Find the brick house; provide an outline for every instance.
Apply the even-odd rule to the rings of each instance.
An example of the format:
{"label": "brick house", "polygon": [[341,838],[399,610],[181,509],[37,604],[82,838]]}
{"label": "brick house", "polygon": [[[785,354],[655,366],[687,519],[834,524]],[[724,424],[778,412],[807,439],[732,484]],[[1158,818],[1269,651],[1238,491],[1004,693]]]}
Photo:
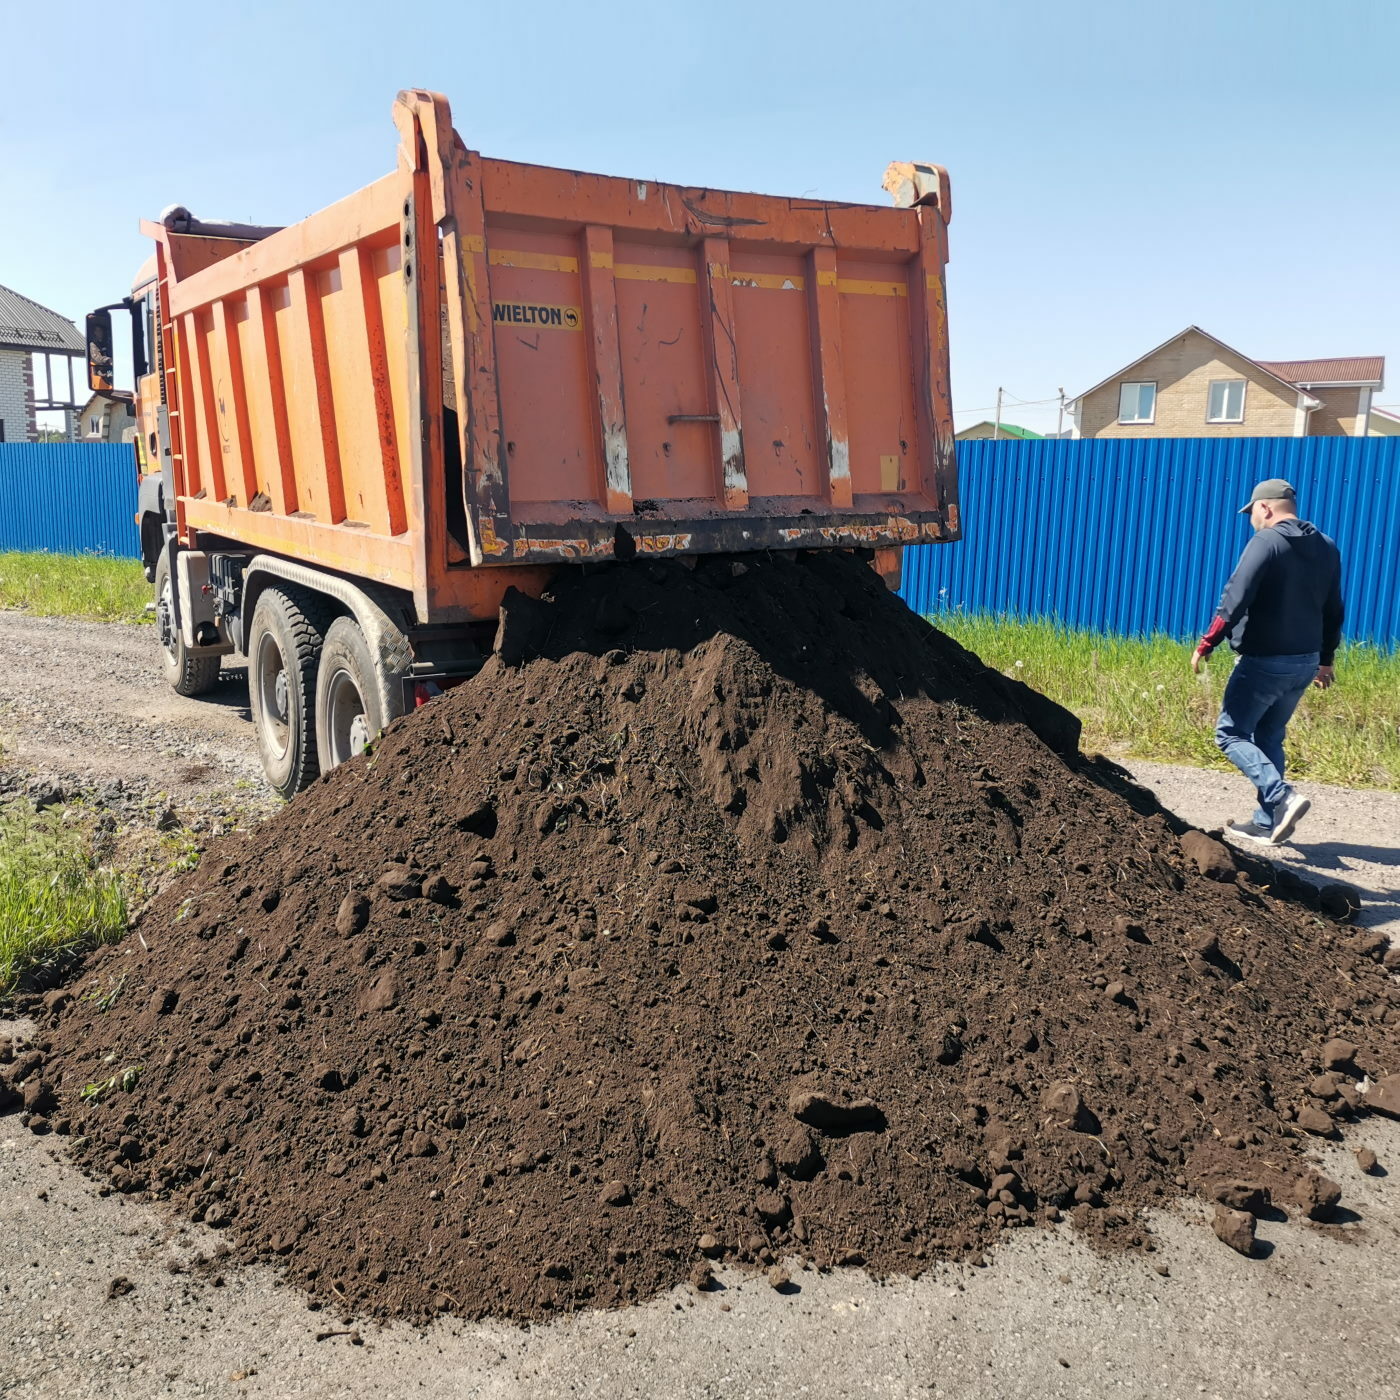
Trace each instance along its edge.
{"label": "brick house", "polygon": [[1248,437],[1368,434],[1372,394],[1383,387],[1384,358],[1379,356],[1283,361],[1252,360],[1198,327],[1191,326],[1085,392],[1068,405],[1077,437]]}
{"label": "brick house", "polygon": [[[85,342],[74,323],[26,297],[0,285],[0,441],[20,442],[35,441],[38,432],[37,411],[62,411],[71,437],[72,414],[75,407],[73,362],[86,356]],[[36,360],[44,371],[44,394],[36,393],[35,374]],[[63,380],[66,372],[66,395]]]}

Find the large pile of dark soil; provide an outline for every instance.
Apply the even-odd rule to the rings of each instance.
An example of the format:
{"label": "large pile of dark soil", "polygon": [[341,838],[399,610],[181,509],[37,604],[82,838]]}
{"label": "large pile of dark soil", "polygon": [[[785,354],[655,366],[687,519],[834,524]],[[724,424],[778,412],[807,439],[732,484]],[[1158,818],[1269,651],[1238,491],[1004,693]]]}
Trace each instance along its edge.
{"label": "large pile of dark soil", "polygon": [[1139,1207],[1234,1178],[1305,1199],[1305,1136],[1353,1113],[1356,1080],[1400,1064],[1400,1007],[1390,978],[1337,926],[1241,876],[1222,849],[1171,820],[1108,765],[1075,757],[1074,721],[926,626],[851,556],[620,565],[565,577],[549,601],[509,603],[495,654],[477,678],[391,728],[371,755],[334,772],[249,836],[223,842],[143,916],[137,934],[93,957],[11,1076],[37,1129],[69,1133],[79,1160],[122,1190],[153,1195],[227,1232],[237,1255],[278,1260],[313,1293],[362,1313],[529,1316],[644,1297],[724,1261],[763,1266],[785,1256],[915,1274],[935,1259],[981,1251],[1004,1229],[1070,1214],[1098,1239],[1144,1244]]}

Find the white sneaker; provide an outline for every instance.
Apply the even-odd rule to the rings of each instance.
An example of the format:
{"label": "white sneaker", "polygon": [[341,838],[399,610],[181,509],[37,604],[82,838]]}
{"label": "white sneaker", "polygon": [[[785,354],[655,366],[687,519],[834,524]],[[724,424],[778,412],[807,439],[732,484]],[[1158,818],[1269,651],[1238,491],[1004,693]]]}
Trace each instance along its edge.
{"label": "white sneaker", "polygon": [[1225,828],[1227,833],[1258,844],[1270,844],[1272,837],[1272,829],[1261,827],[1250,821],[1230,821]]}
{"label": "white sneaker", "polygon": [[1268,837],[1269,844],[1276,845],[1284,844],[1292,835],[1299,821],[1310,809],[1310,800],[1294,791],[1286,798],[1277,811],[1273,828]]}

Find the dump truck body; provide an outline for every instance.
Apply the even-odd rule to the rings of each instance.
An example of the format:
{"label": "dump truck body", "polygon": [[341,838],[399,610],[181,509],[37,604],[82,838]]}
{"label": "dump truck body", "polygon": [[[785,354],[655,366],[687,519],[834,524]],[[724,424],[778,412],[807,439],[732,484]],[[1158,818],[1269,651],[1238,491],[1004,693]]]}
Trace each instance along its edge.
{"label": "dump truck body", "polygon": [[[891,166],[886,181],[898,208],[681,187],[491,160],[465,148],[441,96],[410,90],[395,103],[399,158],[393,172],[340,202],[285,229],[200,223],[179,207],[146,224],[156,256],[125,304],[132,311],[143,478],[140,522],[168,678],[187,695],[208,687],[223,653],[247,654],[253,715],[273,783],[287,793],[355,750],[431,685],[471,672],[507,588],[538,593],[561,566],[649,556],[852,547],[887,556],[904,544],[956,540],[959,530],[944,300],[948,179],[935,166]],[[108,307],[88,318],[94,388],[110,388],[111,325]],[[342,668],[327,681],[322,649]]]}
{"label": "dump truck body", "polygon": [[182,543],[213,535],[410,591],[423,623],[490,615],[513,569],[634,554],[897,544],[955,538],[958,532],[944,302],[945,220],[936,202],[905,210],[702,190],[489,160],[463,147],[441,97],[412,92],[399,98],[399,168],[376,183],[300,223],[245,244],[146,224],[156,243],[176,519]]}

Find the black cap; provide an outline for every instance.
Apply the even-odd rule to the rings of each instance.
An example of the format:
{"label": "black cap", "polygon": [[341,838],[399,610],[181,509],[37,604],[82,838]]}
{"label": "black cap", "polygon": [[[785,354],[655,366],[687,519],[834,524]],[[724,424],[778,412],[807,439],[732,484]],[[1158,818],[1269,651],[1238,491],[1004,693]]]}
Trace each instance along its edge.
{"label": "black cap", "polygon": [[1251,511],[1253,504],[1263,500],[1283,500],[1296,505],[1296,497],[1294,489],[1287,480],[1280,478],[1272,478],[1264,481],[1256,485],[1247,503],[1237,513],[1246,514]]}

